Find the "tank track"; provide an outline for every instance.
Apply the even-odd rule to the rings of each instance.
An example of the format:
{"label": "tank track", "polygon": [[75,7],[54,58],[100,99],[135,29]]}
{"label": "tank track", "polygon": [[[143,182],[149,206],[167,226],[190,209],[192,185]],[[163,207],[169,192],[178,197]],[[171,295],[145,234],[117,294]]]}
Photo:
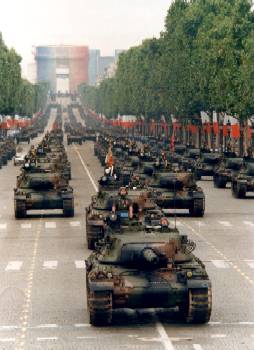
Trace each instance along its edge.
{"label": "tank track", "polygon": [[194,199],[193,202],[193,206],[190,208],[189,213],[190,211],[190,216],[197,217],[203,217],[204,215],[204,209],[205,211],[203,199]]}
{"label": "tank track", "polygon": [[63,200],[63,215],[66,217],[73,217],[74,215],[74,200],[72,199],[68,199]]}
{"label": "tank track", "polygon": [[112,320],[112,293],[108,291],[101,291],[99,292],[88,292],[88,304],[90,319],[90,323],[95,326],[106,326],[111,324]]}
{"label": "tank track", "polygon": [[206,288],[208,289],[190,289],[189,291],[189,295],[188,312],[186,316],[186,322],[189,323],[193,323],[197,324],[206,323],[210,320],[212,305],[212,293],[211,288]]}
{"label": "tank track", "polygon": [[25,201],[19,201],[15,200],[14,204],[15,208],[15,218],[20,219],[25,218],[26,216],[26,205]]}
{"label": "tank track", "polygon": [[231,188],[232,186],[232,193],[235,198],[240,198],[240,199],[244,198],[246,194],[246,190],[245,186],[237,186],[239,185],[235,182],[233,182]]}

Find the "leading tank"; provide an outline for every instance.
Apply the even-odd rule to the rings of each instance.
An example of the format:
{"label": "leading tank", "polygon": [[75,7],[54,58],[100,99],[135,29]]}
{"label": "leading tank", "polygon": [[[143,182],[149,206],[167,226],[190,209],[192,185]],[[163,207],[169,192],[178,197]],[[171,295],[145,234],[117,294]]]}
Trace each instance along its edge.
{"label": "leading tank", "polygon": [[159,230],[132,232],[108,236],[97,245],[97,250],[91,254],[86,263],[87,301],[91,324],[95,326],[103,326],[111,324],[114,310],[127,308],[131,309],[160,308],[164,309],[177,308],[184,322],[193,323],[205,323],[209,321],[212,307],[212,293],[211,284],[203,263],[192,253],[196,245],[184,235],[180,235],[176,229],[162,228]]}

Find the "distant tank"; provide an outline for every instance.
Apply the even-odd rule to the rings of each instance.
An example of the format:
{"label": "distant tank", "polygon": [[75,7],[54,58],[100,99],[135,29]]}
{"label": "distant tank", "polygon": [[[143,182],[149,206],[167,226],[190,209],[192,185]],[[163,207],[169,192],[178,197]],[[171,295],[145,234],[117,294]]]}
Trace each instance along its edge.
{"label": "distant tank", "polygon": [[235,177],[242,167],[243,163],[243,159],[234,157],[234,158],[224,158],[218,167],[215,171],[213,176],[214,186],[218,188],[225,188],[228,182],[231,184],[232,178]]}
{"label": "distant tank", "polygon": [[154,200],[157,205],[163,209],[189,209],[190,216],[199,217],[203,216],[205,211],[205,195],[201,187],[197,186],[193,174],[186,172],[182,172],[174,173],[172,172],[167,174],[161,173],[156,174],[149,186],[151,190],[151,196]]}
{"label": "distant tank", "polygon": [[195,173],[196,180],[201,180],[203,175],[204,176],[213,176],[214,174],[215,169],[218,165],[220,161],[221,157],[221,155],[217,153],[203,153],[200,158],[196,161],[195,166],[194,175]]}
{"label": "distant tank", "polygon": [[96,195],[92,197],[92,204],[86,208],[86,234],[88,249],[95,249],[95,243],[104,237],[108,227],[115,231],[119,229],[123,226],[134,226],[143,223],[143,219],[147,212],[153,209],[157,209],[156,204],[148,198],[146,191],[135,190],[127,189],[123,187],[118,191],[113,191],[109,192],[105,191],[101,191]]}
{"label": "distant tank", "polygon": [[17,188],[14,189],[14,202],[15,216],[17,219],[26,217],[27,210],[62,209],[64,216],[69,217],[74,216],[74,201],[73,190],[61,177],[59,173],[53,173],[43,170],[34,169],[36,170],[29,169],[29,171],[23,170],[21,174],[17,179]]}
{"label": "distant tank", "polygon": [[161,229],[152,231],[126,232],[124,234],[109,236],[102,241],[95,252],[91,254],[86,263],[87,302],[90,319],[90,323],[95,326],[104,326],[112,324],[113,310],[126,308],[133,309],[158,308],[162,309],[177,308],[184,322],[193,323],[205,323],[209,321],[212,307],[212,295],[211,284],[203,263],[191,253],[195,248],[195,244],[185,236],[179,234],[177,230],[167,228]]}
{"label": "distant tank", "polygon": [[17,133],[16,140],[17,144],[21,143],[22,142],[28,142],[26,143],[30,144],[31,136],[30,132],[27,130],[23,130],[25,131],[21,131],[18,135]]}
{"label": "distant tank", "polygon": [[248,191],[249,192],[254,192],[254,160],[245,163],[241,170],[236,175],[232,177],[232,182],[231,187],[233,196],[236,198],[245,198]]}

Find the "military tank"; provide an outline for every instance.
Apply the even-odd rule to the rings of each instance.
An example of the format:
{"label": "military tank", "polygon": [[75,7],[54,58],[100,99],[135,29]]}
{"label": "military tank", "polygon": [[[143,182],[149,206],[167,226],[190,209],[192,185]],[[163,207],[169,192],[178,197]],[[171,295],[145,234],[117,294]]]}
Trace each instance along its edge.
{"label": "military tank", "polygon": [[113,231],[120,229],[121,226],[133,226],[142,224],[144,217],[148,211],[157,209],[156,205],[148,196],[145,190],[127,189],[125,187],[121,187],[118,191],[100,191],[97,195],[93,196],[91,205],[86,208],[86,233],[87,245],[89,249],[94,249],[97,242],[104,236],[109,226]]}
{"label": "military tank", "polygon": [[240,171],[236,175],[232,177],[232,185],[231,183],[232,195],[236,198],[245,198],[247,192],[254,192],[254,161],[250,162],[246,162]]}
{"label": "military tank", "polygon": [[[32,168],[31,163],[29,167],[22,171],[21,175],[17,179],[17,186],[14,190],[14,206],[15,218],[19,219],[26,217],[27,210],[39,210],[58,209],[62,209],[65,217],[74,217],[74,201],[73,190],[62,178],[59,173],[53,173],[44,169]],[[27,163],[24,167],[28,167]]]}
{"label": "military tank", "polygon": [[21,131],[18,135],[17,133],[16,140],[17,144],[21,143],[22,142],[28,142],[26,143],[30,144],[31,137],[30,132],[27,131],[29,130],[23,130],[25,131]]}
{"label": "military tank", "polygon": [[215,169],[218,165],[220,161],[221,157],[221,155],[217,153],[202,153],[200,158],[195,162],[194,168],[195,168],[194,172],[196,179],[197,180],[201,180],[203,175],[204,176],[213,176],[214,174]]}
{"label": "military tank", "polygon": [[159,230],[141,231],[108,236],[97,245],[97,250],[91,254],[86,263],[87,304],[91,324],[95,326],[105,326],[111,324],[114,310],[127,308],[131,309],[160,308],[166,309],[177,308],[184,322],[201,324],[209,321],[212,307],[212,293],[211,284],[203,263],[192,253],[195,248],[195,244],[176,230],[168,228],[164,223]]}
{"label": "military tank", "polygon": [[83,135],[77,131],[73,131],[73,129],[71,132],[67,134],[67,144],[70,145],[74,143],[75,144],[77,144],[82,145],[83,139]]}
{"label": "military tank", "polygon": [[154,175],[153,181],[148,185],[151,190],[150,196],[151,195],[157,205],[163,209],[188,209],[190,216],[199,217],[203,217],[205,210],[205,195],[201,187],[197,186],[195,179],[192,173],[184,172],[171,172],[167,174],[163,173],[158,173]]}
{"label": "military tank", "polygon": [[195,166],[195,161],[199,158],[201,153],[199,148],[190,148],[186,151],[186,155],[181,159],[181,165],[185,171],[193,171]]}
{"label": "military tank", "polygon": [[221,162],[217,169],[215,170],[213,178],[214,186],[218,188],[226,188],[228,182],[229,183],[231,184],[232,178],[236,176],[236,175],[240,170],[243,164],[243,159],[234,157],[235,158],[224,158]]}

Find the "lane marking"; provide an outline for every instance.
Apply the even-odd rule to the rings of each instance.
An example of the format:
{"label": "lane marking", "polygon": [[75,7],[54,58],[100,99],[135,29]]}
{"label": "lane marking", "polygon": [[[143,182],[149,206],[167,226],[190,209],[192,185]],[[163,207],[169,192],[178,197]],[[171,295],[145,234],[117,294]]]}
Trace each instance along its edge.
{"label": "lane marking", "polygon": [[56,328],[60,327],[56,324],[41,324],[35,327],[36,328],[40,328],[38,329],[45,328]]}
{"label": "lane marking", "polygon": [[21,228],[24,229],[31,229],[32,226],[31,223],[23,223],[22,225],[21,223]]}
{"label": "lane marking", "polygon": [[243,221],[244,224],[248,226],[254,227],[254,223],[250,221]]}
{"label": "lane marking", "polygon": [[14,342],[17,340],[14,338],[0,338],[0,342]]}
{"label": "lane marking", "polygon": [[58,340],[58,337],[37,337],[37,341],[54,341]]}
{"label": "lane marking", "polygon": [[254,260],[245,260],[245,261],[250,268],[254,268]]}
{"label": "lane marking", "polygon": [[228,221],[218,221],[218,223],[226,227],[232,227],[232,224]]}
{"label": "lane marking", "polygon": [[250,322],[246,321],[248,322],[245,321],[237,323],[240,325],[254,325],[254,322]]}
{"label": "lane marking", "polygon": [[15,271],[20,270],[21,266],[22,268],[23,262],[21,261],[10,261],[9,263],[8,261],[7,267],[6,265],[5,271]]}
{"label": "lane marking", "polygon": [[216,246],[205,238],[201,233],[196,231],[193,227],[185,222],[185,226],[191,230],[194,234],[205,242],[206,242],[207,245],[215,251],[216,251],[218,255],[220,255],[226,262],[227,260],[230,265],[230,266],[234,268],[236,272],[238,272],[244,279],[248,281],[249,284],[254,285],[254,280],[252,279],[247,275],[243,272],[241,270],[237,265],[232,263],[220,250],[216,248]]}
{"label": "lane marking", "polygon": [[83,340],[86,339],[96,339],[96,337],[94,336],[79,336],[75,338],[78,339]]}
{"label": "lane marking", "polygon": [[77,323],[73,325],[75,326],[73,327],[80,328],[87,327],[91,327],[91,324]]}
{"label": "lane marking", "polygon": [[12,325],[8,325],[6,326],[0,326],[0,330],[14,330],[20,328],[18,326]]}
{"label": "lane marking", "polygon": [[43,269],[56,269],[58,265],[58,261],[44,261],[43,265]]}
{"label": "lane marking", "polygon": [[214,334],[210,336],[212,337],[210,338],[226,338],[226,334]]}
{"label": "lane marking", "polygon": [[193,344],[193,349],[196,350],[203,350],[202,346],[199,344]]}
{"label": "lane marking", "polygon": [[211,260],[211,261],[216,268],[225,269],[231,268],[230,267],[229,263],[223,260]]}
{"label": "lane marking", "polygon": [[96,184],[91,175],[91,174],[79,152],[77,149],[77,148],[74,144],[74,149],[76,152],[80,160],[82,165],[88,176],[92,184],[95,191],[98,192],[98,188]]}
{"label": "lane marking", "polygon": [[156,322],[156,328],[160,336],[160,340],[163,345],[165,350],[175,350],[175,349],[170,339],[167,334],[165,329],[161,322],[157,321],[159,322]]}
{"label": "lane marking", "polygon": [[68,223],[71,225],[69,226],[74,227],[80,227],[81,226],[80,221],[72,221]]}
{"label": "lane marking", "polygon": [[55,229],[56,227],[56,222],[45,222],[45,228],[48,229]]}
{"label": "lane marking", "polygon": [[86,269],[86,265],[84,260],[75,260],[75,263],[76,269]]}
{"label": "lane marking", "polygon": [[5,230],[7,228],[7,224],[5,222],[4,224],[0,224],[0,230]]}

